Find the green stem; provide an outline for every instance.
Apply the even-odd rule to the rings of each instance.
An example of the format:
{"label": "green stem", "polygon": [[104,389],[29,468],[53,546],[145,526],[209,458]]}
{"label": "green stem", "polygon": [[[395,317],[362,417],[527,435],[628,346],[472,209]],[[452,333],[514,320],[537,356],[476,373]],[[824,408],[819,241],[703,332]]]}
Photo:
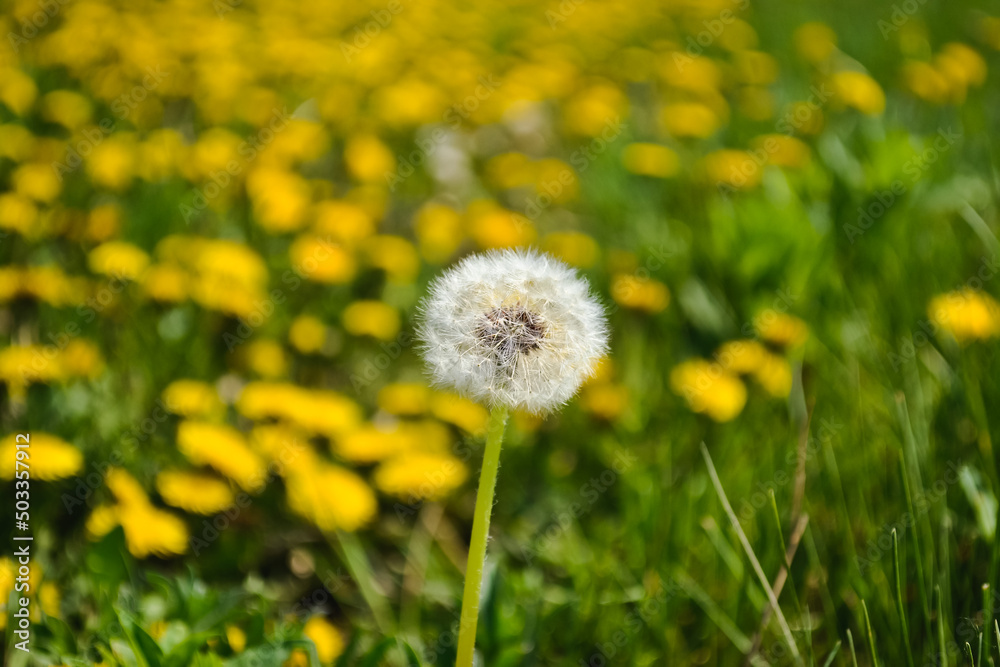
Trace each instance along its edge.
{"label": "green stem", "polygon": [[466,571],[457,650],[456,667],[472,667],[487,543],[502,441],[508,413],[507,406],[492,407],[487,433],[479,486],[476,499],[472,533]]}

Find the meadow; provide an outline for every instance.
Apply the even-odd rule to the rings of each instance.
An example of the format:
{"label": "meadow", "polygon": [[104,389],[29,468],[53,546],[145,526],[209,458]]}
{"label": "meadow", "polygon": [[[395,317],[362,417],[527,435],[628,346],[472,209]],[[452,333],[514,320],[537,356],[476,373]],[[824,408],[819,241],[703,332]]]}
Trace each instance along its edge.
{"label": "meadow", "polygon": [[531,247],[560,259],[586,279],[608,315],[611,351],[570,402],[551,416],[512,413],[501,453],[476,644],[477,665],[595,667],[636,665],[982,666],[1000,665],[1000,455],[991,441],[1000,434],[1000,243],[999,239],[1000,8],[971,0],[820,1],[730,0],[484,2],[187,0],[12,0],[0,10],[0,516],[0,610],[6,666],[453,666],[488,407],[430,381],[415,331],[430,281],[473,252]]}

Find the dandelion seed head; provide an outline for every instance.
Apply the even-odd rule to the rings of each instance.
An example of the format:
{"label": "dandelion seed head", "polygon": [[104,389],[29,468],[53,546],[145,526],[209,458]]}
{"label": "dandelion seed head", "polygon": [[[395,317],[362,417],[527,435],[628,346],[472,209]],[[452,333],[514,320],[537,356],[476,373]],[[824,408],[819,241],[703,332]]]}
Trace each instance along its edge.
{"label": "dandelion seed head", "polygon": [[505,250],[472,255],[431,282],[429,295],[421,305],[421,324],[418,332],[427,364],[436,384],[447,386],[470,398],[492,405],[505,405],[535,413],[547,413],[570,399],[607,351],[608,331],[603,307],[591,293],[588,284],[574,270],[550,256],[533,251]]}

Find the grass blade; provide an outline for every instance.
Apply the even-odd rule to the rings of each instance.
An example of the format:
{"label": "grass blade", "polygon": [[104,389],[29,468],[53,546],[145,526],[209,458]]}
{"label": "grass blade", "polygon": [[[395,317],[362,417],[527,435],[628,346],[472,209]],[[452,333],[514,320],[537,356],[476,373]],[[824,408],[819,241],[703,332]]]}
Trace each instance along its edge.
{"label": "grass blade", "polygon": [[908,667],[914,667],[914,662],[910,645],[910,638],[904,600],[902,595],[899,552],[897,531],[894,527],[891,532],[892,540],[893,566],[893,572],[897,606],[901,627],[902,638],[905,649],[907,660]]}
{"label": "grass blade", "polygon": [[879,664],[876,651],[874,636],[871,625],[870,618],[866,602],[862,599],[862,606],[866,630],[872,663],[872,667],[878,667]]}

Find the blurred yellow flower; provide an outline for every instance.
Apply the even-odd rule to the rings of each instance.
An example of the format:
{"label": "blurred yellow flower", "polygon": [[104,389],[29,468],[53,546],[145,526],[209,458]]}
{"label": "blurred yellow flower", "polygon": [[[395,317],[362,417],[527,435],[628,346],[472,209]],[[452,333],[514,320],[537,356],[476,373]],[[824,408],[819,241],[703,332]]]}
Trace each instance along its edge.
{"label": "blurred yellow flower", "polygon": [[204,382],[194,380],[180,379],[171,383],[164,389],[162,396],[166,409],[172,413],[186,417],[205,417],[220,416],[225,408],[214,385]]}
{"label": "blurred yellow flower", "polygon": [[327,339],[327,328],[320,318],[308,315],[303,315],[296,318],[292,323],[289,329],[289,341],[294,348],[304,354],[316,353],[321,351]]}
{"label": "blurred yellow flower", "polygon": [[92,104],[86,97],[75,92],[67,90],[58,90],[47,93],[41,100],[41,105],[42,116],[47,120],[58,123],[70,130],[74,130],[90,121],[92,113]]}
{"label": "blurred yellow flower", "polygon": [[411,502],[422,500],[442,500],[463,483],[468,478],[468,470],[462,462],[449,454],[436,454],[416,452],[400,455],[380,464],[374,474],[375,486],[383,492]]}
{"label": "blurred yellow flower", "polygon": [[925,101],[937,104],[943,104],[949,101],[951,93],[950,82],[939,70],[929,63],[920,61],[910,61],[903,64],[901,72],[903,86],[913,95]]}
{"label": "blurred yellow flower", "polygon": [[[52,434],[36,431],[31,433],[27,444],[22,437],[19,441],[16,434],[9,435],[0,442],[0,451],[2,455],[0,462],[0,475],[5,479],[14,479],[16,470],[30,470],[30,478],[45,481],[50,481],[67,478],[76,474],[82,469],[84,460],[82,453],[71,444]],[[22,450],[26,454],[21,467],[16,467],[16,454]],[[18,443],[29,445],[19,449]]]}
{"label": "blurred yellow flower", "polygon": [[345,644],[340,632],[330,623],[320,616],[312,616],[306,624],[302,632],[315,644],[318,658],[322,664],[331,663],[344,652]]}
{"label": "blurred yellow flower", "polygon": [[820,64],[828,60],[835,50],[837,43],[836,33],[826,24],[819,22],[810,22],[801,25],[794,31],[793,38],[796,51],[806,61],[813,64]]}
{"label": "blurred yellow flower", "polygon": [[375,222],[364,208],[356,204],[344,201],[336,201],[330,200],[321,202],[315,207],[315,221],[312,228],[314,233],[324,238],[328,237],[335,243],[340,243],[350,247],[356,246],[362,240],[374,234],[375,230]]}
{"label": "blurred yellow flower", "polygon": [[598,83],[579,92],[567,101],[564,108],[564,117],[567,128],[572,132],[586,136],[597,136],[610,125],[620,121],[628,109],[628,101],[624,93],[611,83]]}
{"label": "blurred yellow flower", "polygon": [[877,115],[883,113],[885,106],[885,95],[882,89],[874,79],[865,73],[856,71],[843,71],[834,73],[830,81],[836,98],[844,105],[855,109],[868,115]]}
{"label": "blurred yellow flower", "polygon": [[488,412],[482,405],[454,394],[443,392],[433,392],[430,406],[432,415],[441,420],[455,425],[472,434],[480,434],[484,432],[488,418]]}
{"label": "blurred yellow flower", "polygon": [[344,159],[351,174],[360,181],[367,182],[384,181],[388,177],[392,175],[396,167],[396,159],[390,150],[376,137],[372,135],[360,135],[349,139],[344,151]]}
{"label": "blurred yellow flower", "polygon": [[353,532],[364,526],[374,518],[377,510],[377,504],[374,492],[359,476],[341,467],[317,461],[309,467],[297,467],[287,479],[286,486],[289,507],[296,513],[306,518],[323,531],[343,530]]}
{"label": "blurred yellow flower", "polygon": [[464,237],[461,216],[456,210],[446,205],[435,203],[429,203],[422,207],[417,213],[414,219],[414,229],[418,242],[420,253],[426,260],[435,263],[442,263],[451,257],[458,249]]}
{"label": "blurred yellow flower", "polygon": [[778,398],[788,396],[791,390],[792,380],[791,368],[787,360],[777,355],[768,353],[753,374],[755,378],[768,393]]}
{"label": "blurred yellow flower", "polygon": [[365,250],[368,261],[371,265],[384,270],[391,282],[405,284],[413,283],[419,273],[420,263],[418,254],[412,243],[403,237],[387,235],[378,235],[365,240]]}
{"label": "blurred yellow flower", "polygon": [[30,130],[23,126],[11,123],[0,124],[0,157],[4,157],[19,163],[28,158],[35,150],[35,139]]}
{"label": "blurred yellow flower", "polygon": [[634,275],[619,274],[612,277],[611,293],[614,300],[623,306],[652,313],[662,312],[669,304],[670,294],[667,286],[660,282],[650,278],[640,278]]}
{"label": "blurred yellow flower", "polygon": [[30,76],[20,70],[11,68],[4,68],[0,65],[0,101],[5,105],[15,114],[19,116],[24,116],[34,103],[38,92],[36,84]]}
{"label": "blurred yellow flower", "polygon": [[762,367],[770,353],[763,345],[754,340],[735,340],[724,343],[717,351],[715,357],[718,364],[725,370],[731,373],[741,375],[755,372]]}
{"label": "blurred yellow flower", "polygon": [[[296,427],[285,424],[263,424],[253,427],[249,437],[249,441],[254,450],[263,455],[267,460],[278,463],[282,466],[295,465],[309,465],[313,459],[313,455],[308,436]],[[279,467],[278,471],[283,474],[284,467]]]}
{"label": "blurred yellow flower", "polygon": [[702,163],[702,168],[709,181],[714,185],[739,190],[751,190],[760,184],[762,176],[762,168],[760,163],[747,151],[732,149],[721,149],[704,156]]}
{"label": "blurred yellow flower", "polygon": [[797,138],[782,134],[768,134],[756,137],[752,142],[752,146],[758,153],[762,151],[766,154],[768,163],[788,168],[800,168],[808,164],[810,157],[810,151],[809,146]]}
{"label": "blurred yellow flower", "polygon": [[106,484],[120,506],[130,506],[148,503],[148,496],[138,481],[128,472],[120,468],[110,468],[106,474],[105,479]]}
{"label": "blurred yellow flower", "polygon": [[378,426],[374,424],[367,424],[333,440],[332,445],[333,451],[341,458],[356,463],[369,463],[386,459],[395,456],[412,449],[414,442],[397,423],[387,427]]}
{"label": "blurred yellow flower", "polygon": [[1000,303],[984,292],[967,288],[962,289],[934,297],[928,306],[928,314],[932,323],[951,334],[959,343],[966,343],[976,340],[983,340],[1000,336]]}
{"label": "blurred yellow flower", "polygon": [[299,230],[306,222],[306,215],[311,202],[311,192],[308,183],[300,175],[279,169],[265,168],[254,169],[247,177],[246,182],[247,193],[253,205],[255,219],[267,232],[279,234]]}
{"label": "blurred yellow flower", "polygon": [[97,540],[104,536],[120,524],[117,506],[111,505],[100,505],[93,510],[86,520],[85,527],[88,537],[92,540]]}
{"label": "blurred yellow flower", "polygon": [[101,204],[94,207],[88,214],[85,232],[85,237],[91,240],[100,242],[105,241],[117,234],[121,226],[122,212],[119,206],[115,204]]}
{"label": "blurred yellow flower", "polygon": [[226,640],[233,652],[237,654],[241,653],[246,648],[247,638],[246,634],[242,629],[235,625],[228,623],[225,627]]}
{"label": "blurred yellow flower", "polygon": [[173,303],[183,301],[188,297],[189,293],[188,283],[189,279],[189,274],[179,267],[171,264],[156,264],[148,268],[141,278],[142,287],[146,294],[154,300]]}
{"label": "blurred yellow flower", "polygon": [[675,137],[683,137],[706,138],[715,133],[721,126],[720,120],[711,108],[703,104],[695,102],[676,102],[664,106],[660,115],[661,123],[666,132]]}
{"label": "blurred yellow flower", "polygon": [[235,501],[235,497],[228,483],[211,475],[184,471],[168,470],[159,473],[156,478],[156,488],[163,500],[168,504],[192,513],[206,515],[213,515],[233,505]]}
{"label": "blurred yellow flower", "polygon": [[130,184],[134,176],[136,165],[136,154],[134,142],[129,135],[117,133],[109,136],[95,146],[86,162],[88,174],[95,185],[118,191],[123,190]]}
{"label": "blurred yellow flower", "polygon": [[12,173],[11,180],[15,191],[19,194],[39,202],[46,203],[53,201],[59,194],[61,190],[61,181],[59,176],[50,164],[42,163],[28,163],[19,167]]}
{"label": "blurred yellow flower", "polygon": [[431,393],[429,388],[425,385],[420,383],[393,383],[385,386],[378,392],[376,400],[379,408],[391,414],[406,416],[416,416],[426,413],[429,407]]}
{"label": "blurred yellow flower", "polygon": [[303,235],[296,238],[290,249],[290,255],[295,271],[305,278],[316,282],[332,284],[348,283],[354,276],[356,269],[355,261],[352,255],[342,247],[325,241],[318,237],[309,235]]}
{"label": "blurred yellow flower", "polygon": [[987,66],[985,61],[979,53],[967,45],[955,41],[944,45],[938,54],[939,64],[952,76],[958,79],[962,84],[970,86],[980,86],[985,82],[987,74]]}
{"label": "blurred yellow flower", "polygon": [[67,377],[96,378],[105,368],[104,360],[98,347],[92,342],[75,337],[62,348],[60,364],[63,371]]}
{"label": "blurred yellow flower", "polygon": [[467,215],[470,235],[480,249],[504,248],[529,245],[534,241],[536,234],[534,227],[528,218],[490,203],[483,203],[483,205],[470,205]]}
{"label": "blurred yellow flower", "polygon": [[679,157],[673,150],[661,145],[649,143],[633,143],[626,146],[622,154],[622,163],[627,170],[635,174],[660,178],[669,178],[679,173],[680,163]]}
{"label": "blurred yellow flower", "polygon": [[541,248],[545,251],[573,266],[583,268],[588,268],[594,265],[598,258],[599,250],[597,242],[591,237],[581,232],[567,231],[565,232],[554,232],[545,236],[541,243]]}
{"label": "blurred yellow flower", "polygon": [[334,392],[308,389],[287,383],[251,382],[245,386],[236,404],[238,411],[250,419],[257,420],[269,417],[284,419],[311,432],[328,436],[344,433],[356,427],[361,421],[360,408],[351,400]]}
{"label": "blurred yellow flower", "polygon": [[1,193],[0,198],[0,228],[16,231],[25,236],[31,236],[37,219],[38,213],[36,206],[29,198],[15,193]]}
{"label": "blurred yellow flower", "polygon": [[58,586],[53,582],[43,582],[39,589],[38,600],[42,611],[48,616],[57,618],[61,617],[61,595]]}
{"label": "blurred yellow flower", "polygon": [[91,251],[88,256],[88,263],[92,271],[99,274],[116,277],[121,277],[132,280],[140,276],[149,264],[149,256],[141,249],[129,243],[118,241],[110,241],[99,246]]}
{"label": "blurred yellow flower", "polygon": [[742,410],[746,401],[746,388],[739,378],[727,372],[718,364],[700,359],[691,359],[680,364],[671,371],[670,382],[673,391],[684,398],[688,406],[692,411],[706,414],[716,422],[727,422],[736,417]]}
{"label": "blurred yellow flower", "polygon": [[287,374],[288,364],[284,350],[279,342],[272,340],[255,340],[245,345],[241,351],[246,365],[249,370],[264,378],[271,379],[279,378]]}
{"label": "blurred yellow flower", "polygon": [[179,424],[177,435],[178,448],[190,461],[198,465],[208,465],[236,482],[247,491],[256,492],[262,489],[266,481],[266,464],[247,444],[242,434],[230,426],[193,421],[184,421]]}
{"label": "blurred yellow flower", "polygon": [[175,173],[182,162],[187,151],[182,136],[175,130],[171,128],[161,128],[149,133],[137,148],[138,158],[137,171],[140,177],[149,182],[155,182],[163,180]]}
{"label": "blurred yellow flower", "polygon": [[392,340],[400,330],[400,318],[397,310],[391,306],[381,301],[368,300],[352,302],[343,310],[342,319],[346,332],[356,336],[368,335],[381,340]]}
{"label": "blurred yellow flower", "polygon": [[768,342],[784,347],[795,347],[805,342],[809,336],[808,326],[800,319],[791,315],[773,310],[768,310],[757,316],[754,321],[755,326],[760,336]]}
{"label": "blurred yellow flower", "polygon": [[627,388],[623,385],[606,382],[599,382],[585,384],[580,397],[581,404],[586,411],[602,419],[612,420],[620,416],[628,406],[630,395]]}
{"label": "blurred yellow flower", "polygon": [[188,531],[184,522],[176,516],[147,504],[140,504],[121,507],[118,515],[125,534],[128,550],[137,558],[144,558],[150,555],[168,557],[185,553],[188,546]]}

